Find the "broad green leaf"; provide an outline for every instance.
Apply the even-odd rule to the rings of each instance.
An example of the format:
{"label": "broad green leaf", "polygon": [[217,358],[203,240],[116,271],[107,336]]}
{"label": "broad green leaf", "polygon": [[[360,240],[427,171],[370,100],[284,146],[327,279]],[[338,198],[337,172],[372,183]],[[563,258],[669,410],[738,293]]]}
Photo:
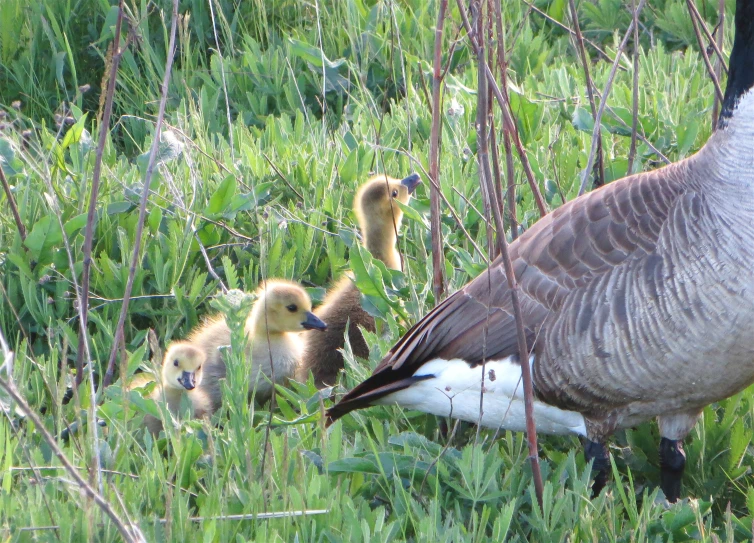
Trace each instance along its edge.
{"label": "broad green leaf", "polygon": [[116,202],[113,202],[107,205],[106,212],[109,215],[115,215],[125,213],[135,207],[133,203],[126,201],[120,201]]}
{"label": "broad green leaf", "polygon": [[149,213],[147,220],[150,230],[154,236],[159,230],[160,224],[161,224],[163,215],[161,207],[154,206]]}
{"label": "broad green leaf", "polygon": [[421,225],[426,229],[429,229],[429,226],[423,216],[415,209],[409,205],[402,203],[396,199],[392,201],[403,211],[405,216],[416,222]]}
{"label": "broad green leaf", "polygon": [[345,184],[350,184],[354,182],[356,178],[358,169],[358,162],[359,152],[358,148],[351,151],[340,169],[340,175],[341,181]]}
{"label": "broad green leaf", "polygon": [[390,299],[385,289],[382,272],[373,259],[370,253],[359,244],[352,244],[350,255],[350,260],[351,268],[354,274],[355,284],[362,294],[368,297],[377,310],[382,315],[387,314],[391,309]]}
{"label": "broad green leaf", "polygon": [[587,108],[581,107],[576,107],[573,113],[572,122],[575,128],[581,131],[584,131],[590,133],[594,130],[594,120]]}
{"label": "broad green leaf", "polygon": [[52,257],[51,253],[47,254],[51,248],[61,243],[63,239],[63,234],[56,217],[52,215],[46,215],[36,222],[25,240],[24,245],[28,248],[33,259],[39,261],[45,256],[50,257],[43,260],[50,261]]}
{"label": "broad green leaf", "polygon": [[677,128],[678,148],[678,153],[680,157],[686,156],[694,143],[696,139],[699,129],[699,123],[694,120],[688,120],[687,122],[679,124]]}
{"label": "broad green leaf", "polygon": [[362,473],[379,474],[380,472],[374,461],[366,458],[343,458],[345,459],[336,460],[328,464],[327,469],[330,473]]}
{"label": "broad green leaf", "polygon": [[223,268],[227,282],[227,287],[230,289],[236,289],[240,288],[237,272],[231,260],[227,255],[223,255],[221,259],[223,264]]}
{"label": "broad green leaf", "polygon": [[7,177],[11,177],[21,173],[23,170],[23,162],[17,158],[9,140],[0,137],[0,165]]}
{"label": "broad green leaf", "polygon": [[[70,238],[81,229],[85,228],[87,220],[87,214],[83,213],[72,218],[67,221],[64,225],[64,230],[67,237]],[[95,224],[96,222],[96,212],[95,214]]]}
{"label": "broad green leaf", "polygon": [[69,129],[66,133],[60,145],[62,149],[67,149],[71,145],[82,140],[82,134],[85,130],[87,114],[85,114],[72,126]]}
{"label": "broad green leaf", "polygon": [[224,211],[229,208],[236,190],[236,180],[234,175],[228,175],[220,184],[212,195],[206,208],[204,214],[209,217],[213,217],[219,215]]}
{"label": "broad green leaf", "polygon": [[30,281],[36,282],[36,278],[34,276],[28,263],[24,259],[26,255],[20,254],[8,253],[7,256],[8,260],[14,264],[18,268],[21,275]]}
{"label": "broad green leaf", "polygon": [[321,69],[324,63],[327,68],[335,69],[343,65],[346,61],[343,57],[334,62],[330,61],[324,54],[324,52],[320,49],[294,38],[289,37],[288,41],[291,47],[291,52],[295,55],[309,63]]}

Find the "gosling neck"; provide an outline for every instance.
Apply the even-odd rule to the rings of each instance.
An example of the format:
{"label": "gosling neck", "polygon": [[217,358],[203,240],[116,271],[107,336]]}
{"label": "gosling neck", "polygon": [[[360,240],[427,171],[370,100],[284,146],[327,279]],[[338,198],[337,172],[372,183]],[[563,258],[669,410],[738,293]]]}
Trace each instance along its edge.
{"label": "gosling neck", "polygon": [[169,405],[173,405],[181,400],[181,397],[185,389],[174,386],[166,380],[163,375],[162,391]]}
{"label": "gosling neck", "polygon": [[386,225],[368,225],[362,230],[364,233],[364,245],[369,250],[373,257],[379,259],[389,268],[397,270],[401,270],[401,263],[400,256],[396,248],[397,240],[396,232],[400,227],[400,217],[396,222],[395,227],[392,221]]}

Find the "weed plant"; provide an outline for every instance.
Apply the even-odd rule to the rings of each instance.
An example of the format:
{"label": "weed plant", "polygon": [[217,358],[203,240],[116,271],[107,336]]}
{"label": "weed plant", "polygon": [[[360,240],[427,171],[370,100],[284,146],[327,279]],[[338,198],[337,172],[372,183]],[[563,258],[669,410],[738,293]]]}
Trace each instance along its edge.
{"label": "weed plant", "polygon": [[[751,539],[754,507],[753,390],[708,407],[685,446],[688,458],[683,501],[669,508],[658,493],[657,427],[651,422],[617,435],[611,444],[614,477],[606,492],[590,500],[590,475],[576,438],[540,438],[545,491],[544,512],[535,507],[524,435],[483,431],[450,421],[450,438],[437,418],[390,406],[360,411],[325,430],[322,415],[331,398],[362,380],[406,329],[433,306],[427,179],[406,211],[400,243],[405,272],[388,270],[361,247],[351,203],[356,187],[374,171],[398,177],[426,170],[431,119],[428,102],[437,0],[320,0],[180,1],[179,49],[169,86],[167,122],[150,191],[147,217],[125,333],[125,349],[117,382],[92,398],[87,376],[71,398],[79,331],[74,281],[84,266],[82,248],[97,137],[100,99],[117,10],[112,1],[0,0],[0,161],[27,233],[22,241],[4,192],[0,199],[0,329],[17,357],[11,377],[73,464],[90,477],[121,516],[138,524],[149,541],[302,541],[313,542],[392,541],[735,541]],[[221,295],[221,286],[252,292],[263,277],[300,280],[318,302],[333,279],[352,268],[366,308],[377,317],[377,334],[366,333],[371,350],[369,361],[355,359],[346,346],[347,371],[336,389],[318,392],[311,382],[279,387],[275,410],[247,404],[234,386],[226,387],[226,403],[210,422],[174,421],[151,401],[122,385],[138,371],[157,371],[152,329],[163,349],[217,310],[241,316],[248,306]],[[88,334],[95,377],[105,374],[136,237],[138,208],[166,59],[170,4],[126,1],[128,19],[96,215]],[[519,0],[502,3],[509,58],[509,91],[521,138],[549,210],[575,197],[591,143],[592,123],[583,70],[569,34]],[[649,170],[695,152],[711,134],[713,92],[683,0],[650,0],[642,13],[639,55],[638,148],[633,172]],[[0,537],[5,541],[119,541],[115,527],[79,492],[33,424],[0,393]],[[486,230],[477,175],[475,117],[477,69],[461,30],[457,6],[452,1],[442,50],[448,70],[444,83],[440,188],[478,250],[445,207],[442,216],[444,272],[451,292],[486,268]],[[627,174],[632,119],[632,44],[622,56],[602,126],[607,182]],[[577,7],[584,36],[612,58],[632,17],[621,0],[581,0]],[[516,157],[516,205],[523,230],[539,217]],[[611,64],[589,43],[590,70],[597,89],[603,90]],[[535,0],[535,7],[568,26],[568,2]],[[154,440],[139,424],[146,413],[164,417],[167,432]],[[243,381],[243,359],[229,353],[229,385]],[[717,21],[718,2],[696,2],[710,29]],[[730,52],[733,1],[727,1],[724,50]],[[272,519],[230,520],[220,516],[292,513]],[[85,424],[92,401],[105,426]]]}

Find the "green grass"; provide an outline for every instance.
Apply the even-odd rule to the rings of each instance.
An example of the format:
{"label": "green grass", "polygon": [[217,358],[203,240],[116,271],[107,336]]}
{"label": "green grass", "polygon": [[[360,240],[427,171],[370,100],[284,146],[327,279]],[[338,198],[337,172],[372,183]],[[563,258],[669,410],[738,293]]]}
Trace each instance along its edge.
{"label": "green grass", "polygon": [[[384,406],[360,411],[325,431],[320,413],[330,403],[308,383],[280,389],[267,451],[263,451],[269,412],[247,405],[235,384],[244,380],[238,359],[229,370],[226,405],[209,426],[186,421],[155,442],[140,429],[142,416],[156,407],[116,384],[99,398],[98,415],[108,422],[94,441],[91,427],[58,444],[78,468],[92,467],[95,449],[102,460],[104,494],[119,513],[138,523],[149,541],[502,541],[731,541],[751,538],[754,502],[752,435],[754,394],[750,389],[707,410],[686,444],[688,463],[683,492],[692,498],[668,509],[657,499],[659,439],[655,423],[621,433],[611,442],[616,474],[606,493],[590,501],[589,474],[576,438],[542,438],[541,455],[545,487],[545,514],[532,505],[534,500],[524,436],[506,432],[498,436],[461,425],[450,444],[441,435],[436,418]],[[315,1],[216,2],[214,23],[205,1],[181,1],[182,23],[166,118],[173,134],[151,186],[142,251],[126,326],[126,376],[151,367],[147,331],[152,328],[163,345],[186,335],[206,314],[228,308],[200,250],[201,243],[215,272],[227,286],[252,291],[263,277],[283,277],[303,282],[318,301],[329,283],[357,260],[373,271],[368,255],[353,249],[356,227],[350,204],[355,188],[374,171],[398,177],[426,169],[431,118],[420,78],[429,82],[437,2]],[[73,280],[81,274],[83,233],[99,124],[96,120],[103,69],[115,14],[107,2],[0,0],[0,124],[0,159],[29,235],[23,244],[10,213],[0,213],[0,328],[17,356],[12,379],[55,436],[69,424],[82,425],[91,401],[87,379],[71,403],[62,402],[77,354],[78,325]],[[135,239],[138,207],[164,67],[170,14],[168,2],[127,3],[140,37],[125,52],[119,73],[113,126],[105,151],[93,258],[89,336],[95,372],[102,375],[111,348]],[[567,34],[514,0],[504,4],[513,106],[535,176],[550,209],[575,196],[591,142],[591,121],[581,66]],[[640,131],[672,161],[694,152],[710,135],[713,89],[699,54],[683,1],[650,1],[642,16],[639,101]],[[82,497],[31,423],[14,410],[0,420],[0,537],[4,540],[118,541],[118,533],[93,504]],[[368,363],[348,357],[347,375],[336,393],[362,380],[407,327],[433,306],[427,180],[412,201],[399,245],[407,263],[405,273],[371,274],[380,334],[368,337],[372,352]],[[452,57],[444,100],[441,181],[444,194],[479,247],[487,247],[475,157],[476,67],[463,40]],[[612,56],[630,18],[617,0],[580,2],[581,29]],[[445,269],[451,292],[482,270],[485,263],[445,209],[442,218]],[[608,180],[626,175],[630,131],[606,111],[604,145]],[[631,61],[625,56],[607,105],[631,125]],[[516,158],[517,206],[526,227],[539,217]],[[210,519],[221,515],[324,509],[327,514],[252,521]],[[594,82],[602,90],[610,67],[588,48]],[[655,168],[661,163],[645,144],[639,144],[635,172]],[[566,24],[567,2],[535,3]],[[444,52],[461,20],[452,1]],[[713,27],[717,2],[697,3]],[[228,97],[227,105],[213,29],[217,30]],[[730,51],[732,2],[728,2],[725,51]],[[20,532],[20,528],[55,525],[59,531]],[[75,124],[55,125],[55,113],[71,116]],[[265,155],[286,178],[276,176]]]}

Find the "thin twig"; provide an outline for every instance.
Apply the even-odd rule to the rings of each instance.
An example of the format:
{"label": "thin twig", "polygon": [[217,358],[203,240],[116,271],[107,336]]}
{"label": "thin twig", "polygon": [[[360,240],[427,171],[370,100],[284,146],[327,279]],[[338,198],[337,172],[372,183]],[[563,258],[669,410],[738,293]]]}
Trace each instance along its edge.
{"label": "thin twig", "polygon": [[[477,51],[477,79],[478,83],[477,98],[477,139],[478,145],[477,154],[479,181],[485,212],[485,221],[488,244],[488,257],[486,261],[487,271],[488,297],[492,291],[490,259],[494,257],[496,253],[490,215],[493,212],[502,216],[495,191],[493,186],[489,160],[489,146],[487,130],[487,124],[489,113],[489,105],[488,96],[491,87],[483,68],[486,63],[485,59],[486,37],[484,26],[484,7],[480,0],[469,3],[473,18],[476,22],[477,40],[479,44]],[[484,405],[487,353],[487,343],[489,326],[490,309],[488,305],[482,340],[482,363],[480,379],[479,409],[475,442],[479,441],[484,415]]]}
{"label": "thin twig", "polygon": [[[181,135],[184,141],[189,143],[198,152],[203,156],[211,161],[221,170],[234,176],[238,184],[246,190],[251,190],[251,188],[244,180],[242,176],[237,175],[220,161],[214,157],[210,155],[203,149],[179,127],[164,121],[163,124],[168,127],[172,131]],[[144,122],[149,120],[135,117]]]}
{"label": "thin twig", "polygon": [[326,143],[327,133],[327,108],[326,91],[327,85],[326,66],[324,50],[324,45],[322,35],[322,29],[320,11],[319,0],[315,0],[314,2],[317,24],[318,42],[320,53],[322,68],[322,86],[321,103],[322,115],[321,119],[322,123],[322,127],[323,143]]}
{"label": "thin twig", "polygon": [[[487,100],[487,113],[489,121],[488,137],[492,163],[492,170],[497,202],[501,207],[501,212],[505,219],[504,199],[497,134],[495,118],[493,112],[493,105],[491,101]],[[496,22],[500,21],[501,17],[501,7],[499,1],[491,0],[487,0],[487,20],[488,24],[487,31],[491,43],[495,43]],[[504,37],[502,41],[498,37],[497,44],[497,48],[490,44],[488,50],[488,57],[487,64],[494,69],[501,70],[501,65],[497,57],[505,55],[504,44]],[[491,85],[488,83],[487,96],[491,91]]]}
{"label": "thin twig", "polygon": [[[723,44],[721,38],[718,42],[713,37],[706,26],[705,22],[694,3],[692,2],[689,6],[692,12],[692,18],[695,17],[701,28],[708,40],[710,45],[715,53],[718,60],[727,74],[728,74],[728,67],[722,51]],[[724,21],[724,0],[721,1],[720,18],[718,24],[718,30],[721,29]],[[718,31],[718,35],[722,35],[722,31]]]}
{"label": "thin twig", "polygon": [[305,201],[303,196],[288,180],[285,176],[280,170],[271,160],[264,152],[262,155],[281,180],[294,192],[299,199],[303,202]]}
{"label": "thin twig", "polygon": [[[92,449],[92,461],[93,465],[90,474],[92,481],[96,478],[98,488],[100,493],[104,493],[101,469],[101,454],[97,423],[87,424],[87,430],[89,434],[89,443]],[[84,341],[82,346],[84,355],[87,363],[82,370],[86,369],[88,376],[89,395],[93,400],[89,402],[88,415],[90,421],[96,421],[96,413],[97,409],[94,366],[91,361],[91,353],[88,341]],[[36,171],[45,184],[49,195],[48,204],[52,210],[61,232],[65,232],[62,212],[59,205],[58,196],[52,183],[52,176],[49,171],[44,172]],[[67,235],[63,235],[62,239],[69,268],[75,270],[74,259],[70,241]],[[70,280],[73,284],[73,288],[78,306],[82,307],[82,296],[83,290],[77,279],[76,274],[72,273]],[[77,408],[77,416],[79,416],[80,406],[77,386],[73,386],[73,390]],[[87,522],[91,522],[90,510],[87,503],[86,511],[87,515]],[[86,332],[82,319],[78,324]],[[67,363],[61,366],[67,371]],[[81,311],[77,312],[81,320]],[[79,424],[83,424],[80,417]],[[45,381],[45,386],[49,387]]]}
{"label": "thin twig", "polygon": [[452,58],[455,50],[458,45],[462,40],[460,37],[461,27],[458,27],[453,38],[449,49],[447,55],[447,61],[441,75],[441,79],[444,79],[446,75],[449,70],[452,63]]}
{"label": "thin twig", "polygon": [[227,294],[228,290],[226,286],[222,280],[214,269],[204,246],[200,239],[196,230],[194,228],[194,236],[203,257],[209,273],[211,277],[215,279],[219,284],[223,293],[223,294]]}
{"label": "thin twig", "polygon": [[[615,76],[619,61],[634,27],[634,21],[632,20],[616,53],[616,59],[611,68],[606,85],[601,97],[600,104],[595,121],[592,136],[592,141],[589,155],[586,167],[583,172],[578,195],[582,195],[585,191],[589,172],[593,167],[599,130],[602,116],[606,107],[607,101]],[[635,19],[638,20],[638,15],[644,6],[645,0],[641,0],[635,10]]]}
{"label": "thin twig", "polygon": [[[717,26],[716,38],[717,42],[713,41],[718,52],[722,49],[723,45],[725,10],[725,0],[719,0],[719,18]],[[718,100],[717,94],[715,94],[713,106],[712,122],[713,130],[717,127],[721,101]],[[728,72],[727,66],[725,65],[725,61],[719,52],[715,64],[715,74],[719,80],[721,76],[721,68],[724,68]]]}
{"label": "thin twig", "polygon": [[[455,419],[455,422],[451,431],[443,447],[437,457],[432,459],[428,466],[419,488],[418,492],[421,496],[422,491],[431,471],[439,462],[449,448],[454,437],[461,422],[461,419]],[[452,399],[451,404],[452,406]]]}
{"label": "thin twig", "polygon": [[[29,466],[26,470],[31,471],[37,484],[42,488],[44,479],[40,472],[40,468],[35,466],[29,451],[29,447],[21,447],[24,456]],[[10,351],[0,331],[0,344],[4,355],[2,367],[7,367],[9,379],[12,379],[12,369],[14,353]],[[19,443],[23,440],[19,426],[14,423],[10,410],[3,409],[0,405],[0,410],[5,415],[10,427]],[[44,493],[41,498],[51,522],[54,523],[56,515],[54,515],[48,498]],[[60,535],[57,529],[55,534],[57,541],[61,541]],[[21,468],[10,467],[10,471]]]}
{"label": "thin twig", "polygon": [[439,303],[445,290],[443,274],[443,247],[440,214],[440,196],[441,188],[439,180],[439,152],[441,141],[441,124],[442,126],[440,99],[442,79],[441,74],[441,51],[444,23],[448,0],[440,0],[435,33],[432,90],[432,121],[430,139],[429,161],[430,197],[430,221],[433,268],[433,291],[435,304]]}
{"label": "thin twig", "polygon": [[633,169],[633,165],[636,154],[637,146],[638,116],[638,94],[639,72],[639,49],[640,45],[638,23],[638,14],[635,8],[636,0],[632,0],[632,9],[634,25],[634,33],[633,40],[634,44],[633,59],[632,105],[632,115],[631,138],[627,167],[627,174],[631,176]]}
{"label": "thin twig", "polygon": [[[186,520],[192,522],[217,521],[232,521],[261,520],[319,515],[330,513],[330,509],[323,509],[321,510],[310,510],[288,511],[251,514],[222,515],[216,516],[202,516],[190,517]],[[60,525],[50,525],[48,526],[24,527],[17,528],[19,532],[36,531],[58,530]],[[169,519],[166,518],[157,520],[162,524],[167,524]]]}
{"label": "thin twig", "polygon": [[[239,514],[212,516],[202,517],[204,516],[190,517],[187,519],[192,522],[203,522],[209,520],[239,521],[250,520],[263,520],[270,519],[287,518],[305,516],[320,515],[329,513],[331,509],[321,509],[319,510],[306,510],[292,511],[272,512],[252,514]],[[165,522],[165,519],[160,519],[161,524]]]}
{"label": "thin twig", "polygon": [[161,131],[164,116],[173,61],[175,53],[175,47],[178,12],[178,0],[173,0],[173,9],[167,59],[161,91],[161,96],[155,130],[154,140],[150,152],[140,204],[139,213],[133,249],[125,292],[106,372],[102,385],[103,390],[113,381],[115,362],[120,344],[124,339],[124,328],[137,267],[140,260],[141,242],[146,214],[146,209],[149,193],[149,189],[156,161],[157,151],[159,147]]}
{"label": "thin twig", "polygon": [[494,183],[498,205],[500,205],[505,220],[507,214],[504,207],[505,197],[502,182],[502,172],[500,166],[500,162],[499,147],[497,139],[497,130],[494,116],[490,111],[489,123],[490,121],[489,134],[489,142],[493,172]]}
{"label": "thin twig", "polygon": [[[597,112],[593,93],[594,84],[590,74],[587,54],[584,45],[584,39],[581,33],[580,26],[578,20],[578,14],[574,0],[569,0],[569,2],[575,35],[575,41],[577,50],[578,50],[585,76],[588,98],[593,119],[596,124],[597,118]],[[595,187],[604,186],[605,179],[601,133],[598,127],[597,139],[597,149],[596,170],[597,178],[594,183]]]}
{"label": "thin twig", "polygon": [[26,241],[26,230],[19,213],[15,199],[12,193],[4,172],[1,165],[0,167],[0,181],[1,181],[15,221],[22,242]]}
{"label": "thin twig", "polygon": [[[507,93],[507,75],[503,71],[502,91],[495,81],[494,76],[490,68],[485,62],[484,67],[488,80],[490,81],[493,92],[501,108],[503,116],[511,130],[510,133],[520,159],[536,204],[541,217],[547,214],[545,203],[535,179],[527,154],[520,139],[517,127],[513,118],[513,113]],[[457,2],[469,40],[476,55],[478,46],[477,41],[474,36],[462,0],[457,0]]]}
{"label": "thin twig", "polygon": [[98,200],[101,175],[103,151],[108,134],[118,68],[124,50],[120,46],[122,23],[124,15],[124,0],[119,0],[118,11],[112,48],[112,54],[105,99],[104,111],[100,126],[92,176],[92,181],[83,248],[83,259],[81,284],[80,323],[76,367],[76,387],[82,382],[85,353],[84,345],[87,341],[88,303],[95,215]]}
{"label": "thin twig", "polygon": [[216,51],[218,60],[220,65],[220,69],[222,85],[224,95],[226,110],[226,115],[228,126],[228,133],[231,158],[232,162],[235,163],[234,150],[233,128],[230,110],[229,100],[224,66],[223,55],[220,47],[215,18],[215,14],[213,5],[215,0],[208,0],[209,5]]}
{"label": "thin twig", "polygon": [[[269,358],[270,370],[270,378],[272,386],[269,409],[269,416],[265,428],[265,433],[262,450],[262,458],[260,464],[260,476],[264,481],[265,475],[265,469],[273,419],[273,415],[276,405],[275,373],[268,321],[268,289],[267,279],[268,271],[264,265],[260,269],[262,273],[262,277],[264,293],[255,303],[263,303],[265,334]],[[268,222],[267,224],[267,246],[269,249],[271,238],[271,234]],[[267,513],[267,500],[264,500],[263,505],[264,512]]]}
{"label": "thin twig", "polygon": [[418,60],[417,64],[418,72],[422,91],[424,95],[427,106],[429,108],[430,116],[432,116],[432,103],[426,83],[426,79],[423,72],[422,67],[422,62]]}
{"label": "thin twig", "polygon": [[[518,235],[518,228],[515,195],[515,176],[510,133],[512,129],[508,124],[506,116],[503,116],[503,145],[505,153],[506,173],[506,181],[507,185],[506,198],[508,205],[508,217],[511,235],[514,241]],[[498,56],[497,61],[503,88],[506,86],[507,72],[507,67],[505,39],[505,33],[502,21],[502,11],[501,2],[494,2],[496,8],[495,12],[496,20],[496,29],[498,48]],[[494,149],[495,160],[497,161],[497,149]]]}
{"label": "thin twig", "polygon": [[18,406],[31,421],[53,452],[82,491],[94,501],[111,520],[118,530],[125,541],[132,542],[147,542],[136,525],[125,523],[112,508],[108,501],[78,473],[77,468],[73,466],[57,444],[56,440],[48,431],[40,419],[21,395],[13,383],[0,377],[0,386],[8,393]]}
{"label": "thin twig", "polygon": [[[719,82],[704,45],[703,40],[695,14],[695,7],[693,4],[692,0],[686,0],[692,23],[697,40],[705,65],[714,85],[717,99],[723,102],[723,94]],[[711,43],[715,43],[713,39]]]}
{"label": "thin twig", "polygon": [[[536,497],[541,511],[543,505],[543,483],[539,463],[536,427],[533,408],[533,388],[529,355],[518,293],[519,289],[513,270],[512,263],[504,233],[504,226],[499,206],[492,205],[493,214],[498,233],[496,237],[499,247],[510,293],[517,334],[517,342],[524,386],[524,397],[527,437]],[[478,55],[480,48],[475,38],[471,33],[471,29],[462,0],[458,0],[458,5],[469,39],[483,66],[479,67],[480,71],[484,70],[489,80],[493,81],[492,74],[483,57]],[[488,177],[483,176],[488,183],[487,191],[494,196],[494,190]],[[505,102],[500,94],[499,98],[501,109],[505,110]]]}
{"label": "thin twig", "polygon": [[[464,226],[463,223],[450,203],[438,186],[440,196],[459,228],[473,247],[477,253],[482,259],[486,259],[487,257]],[[436,186],[436,182],[429,177],[428,173],[422,169],[425,175],[430,181],[430,183]],[[465,198],[454,186],[453,190],[457,192],[463,198]],[[481,212],[477,214],[481,216]],[[479,211],[475,209],[475,211]]]}
{"label": "thin twig", "polygon": [[[489,86],[487,78],[484,72],[486,40],[483,25],[483,8],[477,0],[470,4],[472,11],[472,18],[475,22],[477,39],[479,46],[476,52],[478,65],[477,76],[477,106],[476,119],[477,141],[477,153],[478,171],[486,229],[487,247],[489,258],[494,258],[496,253],[493,233],[491,227],[491,207],[495,198],[494,189],[492,194],[487,192],[488,187],[492,186],[489,159],[489,145],[487,129],[488,123],[488,94]],[[483,409],[483,393],[480,397],[480,413]]]}

